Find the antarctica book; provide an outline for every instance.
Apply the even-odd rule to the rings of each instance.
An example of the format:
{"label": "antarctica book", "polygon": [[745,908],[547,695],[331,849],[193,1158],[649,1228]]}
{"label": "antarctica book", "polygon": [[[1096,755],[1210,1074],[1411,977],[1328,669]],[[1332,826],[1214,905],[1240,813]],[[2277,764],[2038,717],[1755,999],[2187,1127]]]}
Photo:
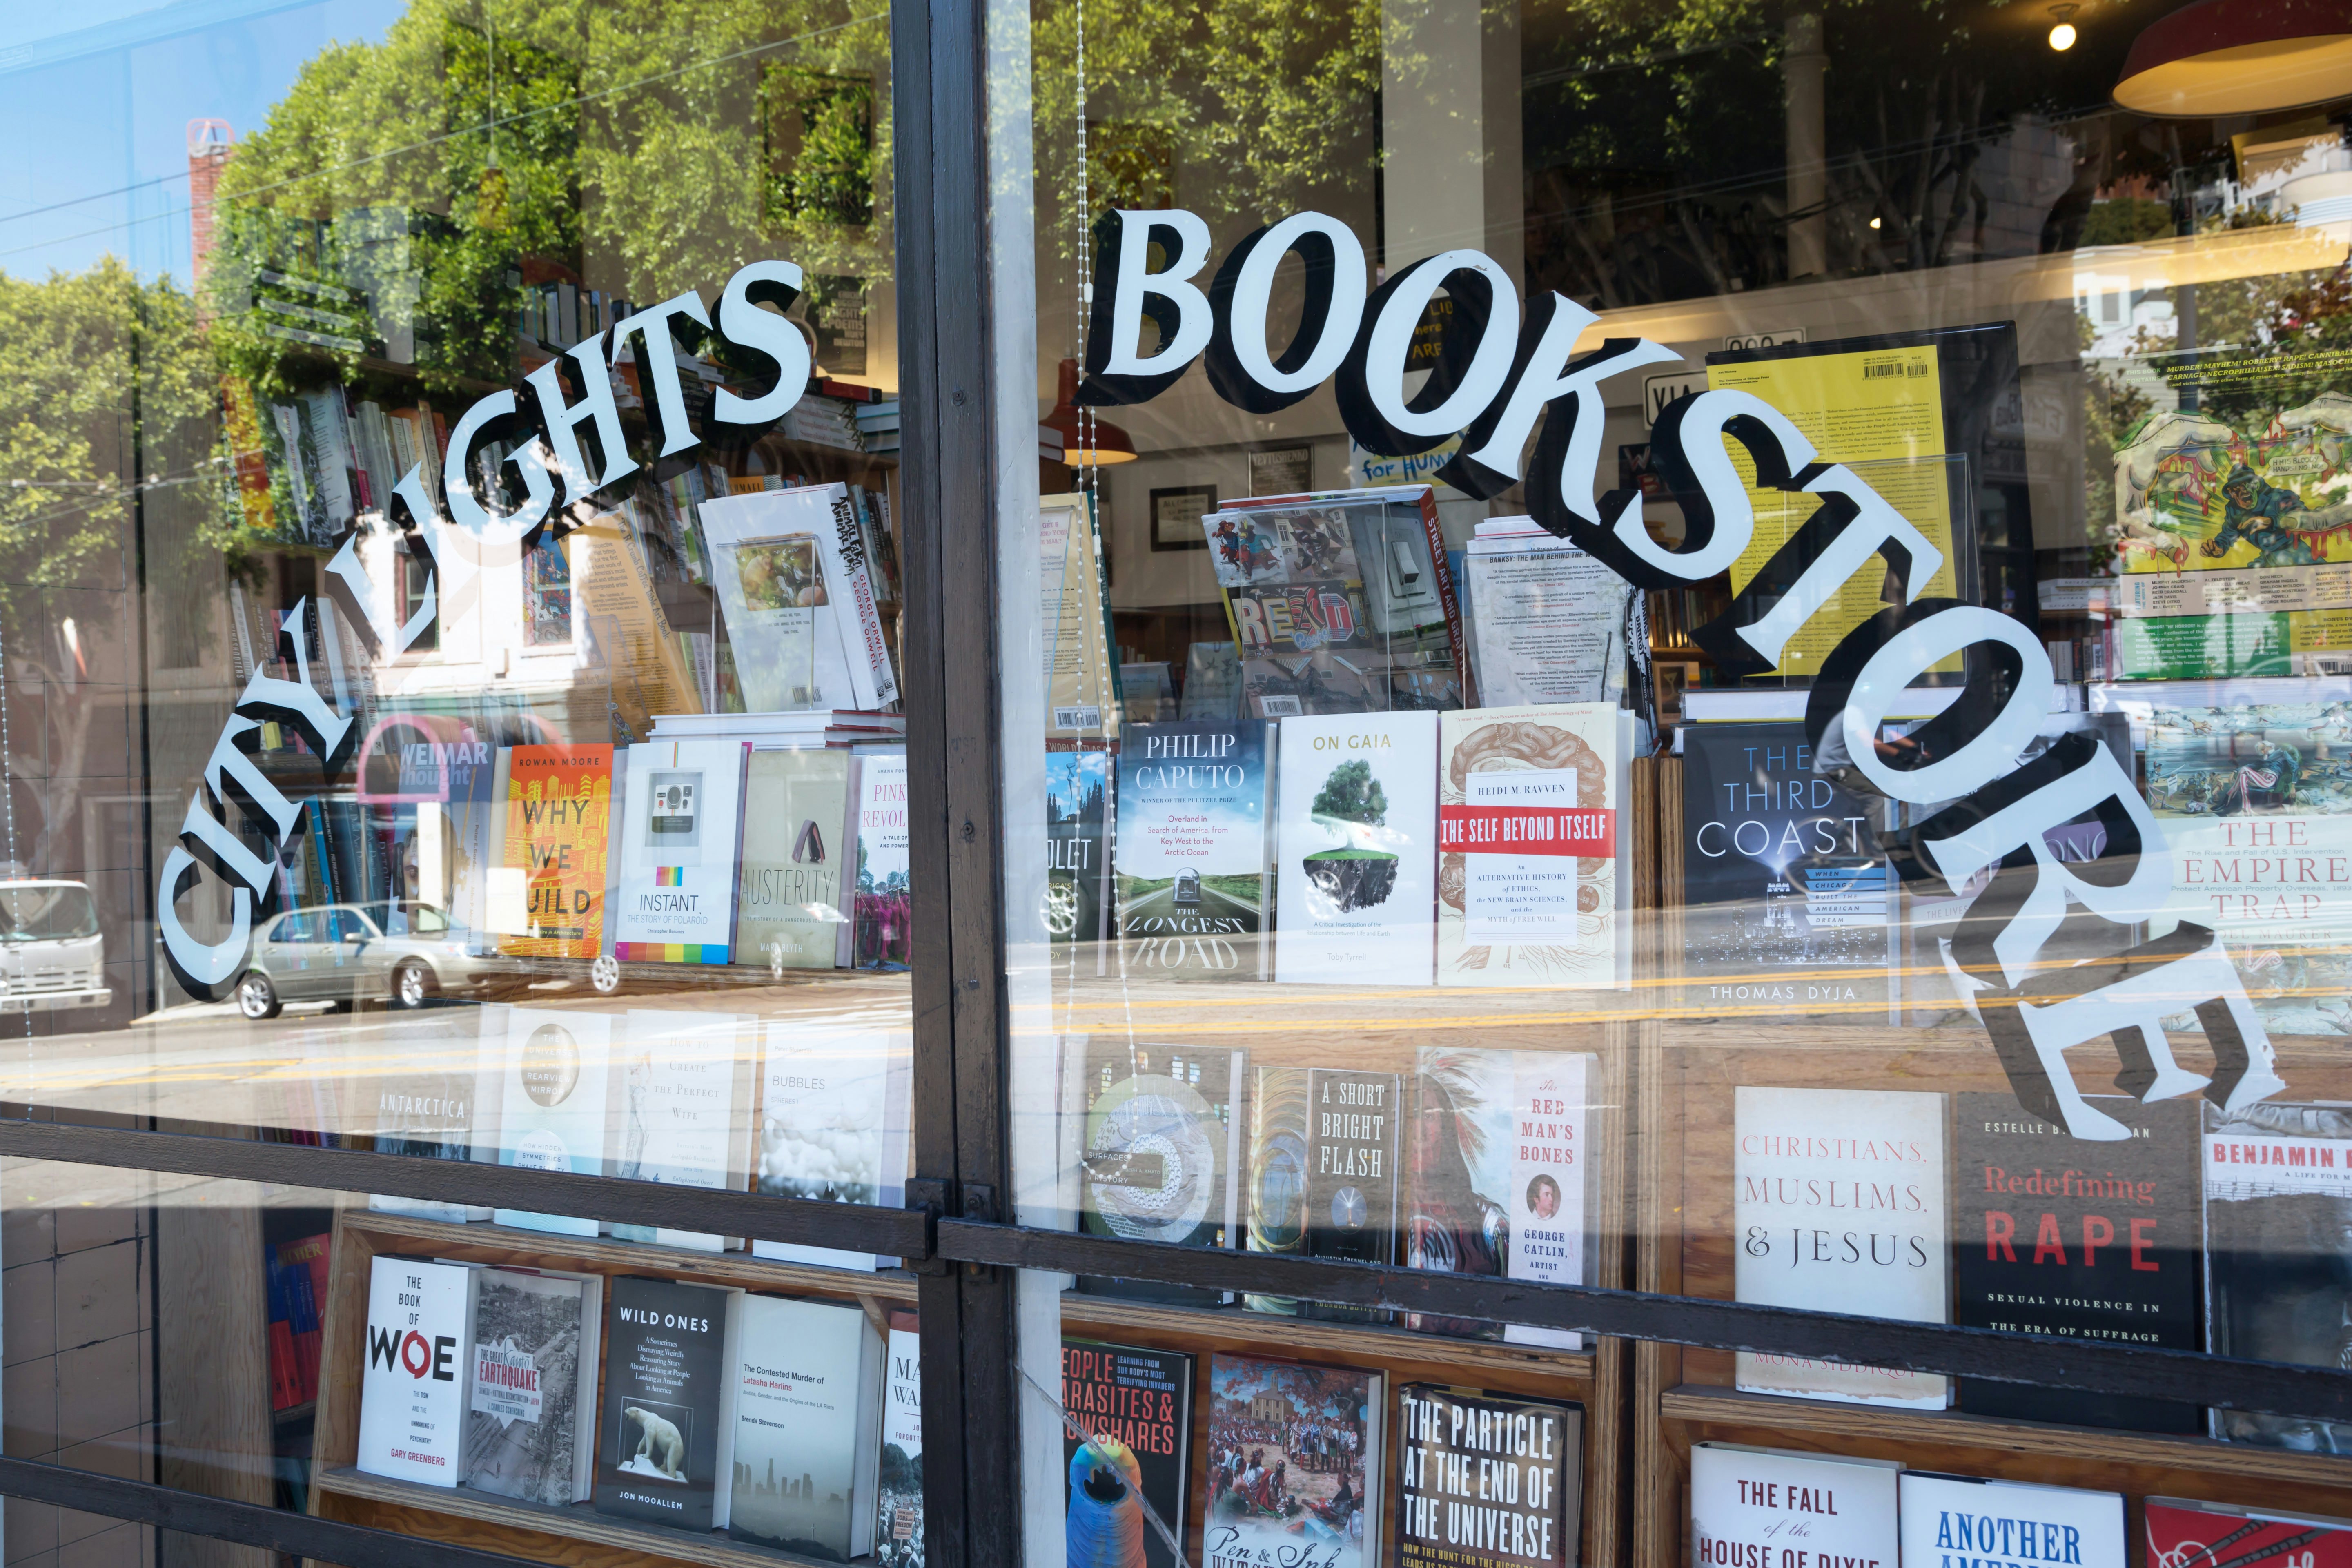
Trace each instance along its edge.
{"label": "antarctica book", "polygon": [[2063,1564],[2068,1568],[2126,1568],[2125,1500],[2119,1493],[1934,1474],[1906,1469],[1898,1479],[1902,1562],[1906,1565],[1958,1564],[1962,1561],[2028,1568],[2037,1564]]}
{"label": "antarctica book", "polygon": [[[1926,1092],[1738,1087],[1735,1089],[1736,1146],[1732,1205],[1737,1300],[1818,1310],[1825,1301],[1861,1315],[1940,1323],[1949,1321],[1944,1096]],[[1949,1381],[1942,1375],[1744,1352],[1737,1352],[1737,1386],[1746,1392],[1928,1409],[1947,1407]]]}
{"label": "antarctica book", "polygon": [[[477,1062],[437,1060],[412,1070],[391,1070],[378,1079],[373,1146],[374,1152],[465,1162],[472,1157],[480,1077]],[[369,1200],[370,1209],[452,1223],[489,1220],[490,1207],[375,1194]]]}
{"label": "antarctica book", "polygon": [[469,1270],[475,1313],[462,1482],[478,1490],[559,1507],[591,1497],[603,1307],[602,1276],[488,1266]]}
{"label": "antarctica book", "polygon": [[471,1357],[474,1305],[467,1267],[380,1254],[371,1263],[356,1468],[363,1472],[436,1487],[454,1487],[460,1480],[467,1425],[467,1372]]}
{"label": "antarctica book", "polygon": [[1064,1425],[1066,1560],[1069,1568],[1113,1563],[1130,1568],[1184,1568],[1160,1529],[1153,1528],[1147,1510],[1179,1542],[1184,1540],[1192,1437],[1191,1405],[1195,1357],[1185,1352],[1066,1339],[1062,1347],[1062,1402],[1068,1419],[1087,1435],[1083,1442]]}
{"label": "antarctica book", "polygon": [[[1954,1322],[1968,1326],[2192,1351],[2200,1349],[2199,1100],[2186,1099],[2147,1103],[2127,1097],[2094,1097],[2089,1103],[2129,1129],[2129,1138],[2110,1142],[2081,1141],[2024,1111],[2012,1093],[1969,1093],[1957,1095],[1953,1258]],[[2088,1399],[2077,1393],[1990,1379],[1962,1379],[1957,1406],[1970,1414],[2186,1435],[2203,1431],[2201,1406],[2116,1394]]]}
{"label": "antarctica book", "polygon": [[[1691,1562],[1712,1568],[1775,1568],[1790,1559],[1847,1568],[1898,1568],[1900,1544],[1896,1460],[1825,1456],[1720,1443],[1698,1443],[1692,1446],[1689,1489]],[[1938,1562],[1933,1556],[1921,1560],[1931,1568]]]}
{"label": "antarctica book", "polygon": [[1397,1440],[1401,1480],[1394,1568],[1573,1568],[1580,1559],[1582,1408],[1570,1404],[1443,1385],[1415,1384],[1400,1388]]}
{"label": "antarctica book", "polygon": [[[1098,1032],[1069,1036],[1065,1064],[1064,1168],[1076,1177],[1081,1228],[1092,1235],[1203,1247],[1239,1246],[1246,1050],[1132,1042],[1123,1035]],[[1225,1294],[1200,1288],[1081,1276],[1077,1287],[1084,1292],[1197,1305],[1223,1305]]]}
{"label": "antarctica book", "polygon": [[736,1420],[740,1289],[693,1285],[624,1275],[611,1280],[611,1321],[599,1415],[600,1437],[593,1499],[597,1512],[692,1531],[723,1528],[729,1521]]}
{"label": "antarctica book", "polygon": [[1207,1446],[1212,1469],[1208,1479],[1200,1568],[1374,1568],[1380,1561],[1386,1468],[1383,1443],[1387,1399],[1386,1375],[1379,1370],[1315,1364],[1218,1352],[1210,1356]]}
{"label": "antarctica book", "polygon": [[726,1522],[730,1536],[830,1562],[865,1556],[874,1549],[876,1478],[881,1458],[879,1435],[886,1370],[885,1340],[856,1305],[753,1295],[740,1300],[731,1501]]}

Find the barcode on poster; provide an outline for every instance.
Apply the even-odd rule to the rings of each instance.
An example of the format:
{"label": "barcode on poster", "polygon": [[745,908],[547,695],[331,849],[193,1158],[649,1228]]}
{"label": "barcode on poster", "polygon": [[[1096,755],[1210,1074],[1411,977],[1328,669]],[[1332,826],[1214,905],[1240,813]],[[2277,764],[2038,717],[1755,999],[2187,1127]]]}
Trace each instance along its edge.
{"label": "barcode on poster", "polygon": [[1053,710],[1053,727],[1056,729],[1097,729],[1101,727],[1101,709],[1097,707],[1057,707]]}
{"label": "barcode on poster", "polygon": [[1862,370],[1865,380],[1893,377],[1924,378],[1929,374],[1931,367],[1924,363],[1865,363]]}

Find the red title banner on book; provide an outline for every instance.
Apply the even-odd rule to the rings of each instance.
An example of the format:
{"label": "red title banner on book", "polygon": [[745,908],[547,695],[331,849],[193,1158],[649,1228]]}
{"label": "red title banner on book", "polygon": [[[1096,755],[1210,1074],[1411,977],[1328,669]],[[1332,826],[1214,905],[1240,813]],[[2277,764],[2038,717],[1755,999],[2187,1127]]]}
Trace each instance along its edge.
{"label": "red title banner on book", "polygon": [[1608,808],[1595,809],[1448,805],[1440,807],[1440,849],[1446,852],[1613,858],[1615,847],[1615,811]]}

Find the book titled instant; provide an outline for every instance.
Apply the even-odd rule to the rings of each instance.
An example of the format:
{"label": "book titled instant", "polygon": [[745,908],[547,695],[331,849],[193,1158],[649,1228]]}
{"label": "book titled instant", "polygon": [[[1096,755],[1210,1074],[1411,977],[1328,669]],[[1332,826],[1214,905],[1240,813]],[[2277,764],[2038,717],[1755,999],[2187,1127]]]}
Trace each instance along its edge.
{"label": "book titled instant", "polygon": [[[1825,1301],[1855,1314],[1937,1323],[1948,1321],[1943,1096],[1924,1092],[1782,1089],[1737,1087],[1734,1222],[1738,1300],[1818,1310]],[[1949,1382],[1944,1376],[1739,1351],[1736,1381],[1742,1391],[1936,1409],[1948,1405]]]}
{"label": "book titled instant", "polygon": [[467,1373],[473,1336],[469,1268],[385,1255],[372,1258],[356,1467],[363,1472],[438,1487],[454,1487],[460,1480],[467,1421]]}
{"label": "book titled instant", "polygon": [[[2184,1099],[2147,1104],[2125,1097],[2095,1097],[2089,1103],[2130,1130],[2124,1141],[2082,1142],[2021,1110],[2013,1094],[1974,1093],[1957,1096],[1953,1321],[1967,1326],[2190,1350],[2199,1350],[2200,1247],[2199,1101]],[[1975,1414],[2182,1434],[2202,1431],[2204,1411],[2196,1405],[2113,1394],[2087,1400],[2079,1394],[1990,1379],[1963,1379],[1958,1388],[1958,1408]]]}
{"label": "book titled instant", "polygon": [[875,1479],[881,1457],[877,1437],[886,1371],[884,1342],[857,1306],[754,1295],[742,1298],[729,1532],[738,1538],[833,1562],[865,1555],[873,1549]]}
{"label": "book titled instant", "polygon": [[628,748],[625,816],[621,836],[621,867],[615,896],[614,955],[624,961],[723,965],[730,962],[736,911],[735,883],[744,744],[726,740],[649,742]]}
{"label": "book titled instant", "polygon": [[476,1324],[467,1387],[467,1429],[462,1480],[477,1489],[557,1507],[588,1500],[591,1495],[603,1296],[601,1276],[487,1267],[470,1271]]}
{"label": "book titled instant", "polygon": [[1202,1568],[1371,1568],[1380,1556],[1385,1479],[1384,1451],[1385,1376],[1376,1370],[1312,1364],[1221,1352],[1211,1357],[1207,1499],[1202,1549]]}
{"label": "book titled instant", "polygon": [[1630,842],[1618,816],[1631,742],[1630,724],[1614,702],[1448,711],[1441,716],[1437,904],[1437,979],[1444,985],[1607,987],[1630,979],[1631,940],[1623,917],[1622,858]]}
{"label": "book titled instant", "polygon": [[1399,1392],[1400,1506],[1394,1561],[1398,1568],[1568,1568],[1579,1561],[1582,1409],[1556,1402],[1430,1384],[1406,1384]]}
{"label": "book titled instant", "polygon": [[[1407,1087],[1403,1134],[1408,1182],[1403,1242],[1408,1267],[1564,1284],[1592,1284],[1588,1245],[1588,1079],[1595,1059],[1585,1054],[1422,1047]],[[1427,1331],[1570,1349],[1582,1344],[1578,1331],[1412,1315],[1407,1326]]]}
{"label": "book titled instant", "polygon": [[1065,1339],[1062,1349],[1062,1405],[1087,1436],[1083,1442],[1065,1428],[1066,1531],[1069,1568],[1106,1563],[1181,1568],[1165,1536],[1147,1520],[1147,1510],[1178,1541],[1184,1539],[1192,1427],[1192,1355],[1178,1352]]}
{"label": "book titled instant", "polygon": [[692,1531],[707,1531],[727,1525],[731,1490],[737,1393],[736,1364],[740,1289],[683,1284],[663,1279],[620,1276],[611,1280],[611,1324],[599,1417],[600,1437],[593,1501],[597,1512]]}
{"label": "book titled instant", "polygon": [[1427,986],[1434,975],[1432,922],[1435,900],[1437,805],[1436,761],[1439,714],[1427,710],[1285,718],[1279,731],[1278,904],[1276,979],[1281,982]]}
{"label": "book titled instant", "polygon": [[[1898,1461],[1812,1455],[1727,1444],[1699,1443],[1691,1448],[1690,1533],[1693,1563],[1709,1568],[1895,1568],[1904,1561],[1898,1521]],[[1932,1556],[1919,1560],[1932,1566],[1938,1561]]]}
{"label": "book titled instant", "polygon": [[1268,891],[1269,725],[1249,720],[1129,725],[1121,732],[1117,820],[1118,927],[1129,973],[1176,978],[1267,979],[1265,937],[1271,928]]}
{"label": "book titled instant", "polygon": [[2116,1493],[1905,1471],[1898,1479],[1903,1562],[1906,1565],[1979,1563],[1990,1568],[2036,1568],[2047,1564],[2074,1568],[2126,1568],[2125,1500]]}

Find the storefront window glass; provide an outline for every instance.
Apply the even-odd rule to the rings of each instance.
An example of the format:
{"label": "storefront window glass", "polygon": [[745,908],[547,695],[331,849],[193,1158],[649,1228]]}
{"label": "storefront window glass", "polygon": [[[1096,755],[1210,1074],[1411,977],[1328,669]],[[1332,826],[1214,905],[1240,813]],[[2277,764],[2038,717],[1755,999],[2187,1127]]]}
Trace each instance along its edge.
{"label": "storefront window glass", "polygon": [[[1034,281],[1035,493],[1024,428],[1003,446],[1006,796],[1029,820],[1007,819],[1014,1145],[1025,1215],[1111,1243],[1023,1288],[1061,1306],[1024,1319],[1031,1557],[1118,1540],[1154,1563],[1747,1563],[2032,1557],[2041,1547],[1953,1535],[1981,1503],[2118,1563],[2338,1535],[2352,1503],[2323,1392],[2166,1397],[2167,1383],[2061,1366],[2069,1342],[2338,1368],[2346,1312],[2333,1189],[2352,894],[2338,818],[2352,676],[2336,645],[2352,548],[2343,447],[2347,153],[2335,32],[2213,0],[2164,16],[2081,8],[1143,5],[1055,0],[998,59],[998,117],[1031,155],[1030,186],[995,208],[999,268]],[[2014,1336],[1929,1344],[1865,1324],[1837,1339],[1700,1303],[1832,1312]],[[1660,1293],[1652,1317],[1559,1310],[1541,1283]],[[1363,1277],[1360,1263],[1489,1280],[1476,1304]]]}

